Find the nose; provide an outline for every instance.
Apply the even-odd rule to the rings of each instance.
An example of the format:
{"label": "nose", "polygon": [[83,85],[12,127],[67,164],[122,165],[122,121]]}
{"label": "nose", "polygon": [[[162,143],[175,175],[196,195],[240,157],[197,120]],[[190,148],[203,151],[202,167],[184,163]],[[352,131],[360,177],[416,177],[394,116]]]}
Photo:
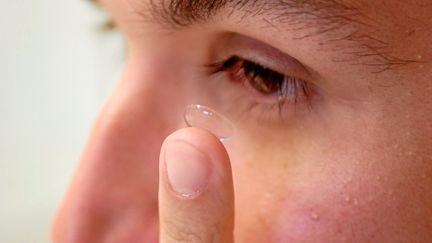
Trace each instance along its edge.
{"label": "nose", "polygon": [[157,242],[158,232],[158,217],[157,200],[158,178],[158,160],[161,144],[166,136],[183,125],[182,114],[184,105],[182,94],[179,90],[179,84],[172,82],[164,82],[162,74],[143,72],[135,68],[126,71],[114,91],[105,104],[95,123],[89,139],[80,159],[79,164],[72,181],[54,222],[52,234],[55,242],[101,242],[108,238],[115,242]]}

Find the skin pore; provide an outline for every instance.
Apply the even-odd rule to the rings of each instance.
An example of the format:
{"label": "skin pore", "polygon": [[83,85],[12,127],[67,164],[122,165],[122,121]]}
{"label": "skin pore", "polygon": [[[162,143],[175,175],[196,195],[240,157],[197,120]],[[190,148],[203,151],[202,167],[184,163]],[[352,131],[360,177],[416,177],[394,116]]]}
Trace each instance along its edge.
{"label": "skin pore", "polygon": [[[182,114],[185,105],[197,103],[211,107],[228,117],[236,125],[237,132],[234,138],[224,143],[231,161],[235,203],[234,242],[429,242],[432,236],[432,100],[429,96],[432,91],[432,23],[430,16],[432,5],[429,0],[409,1],[362,0],[280,1],[200,1],[124,0],[105,0],[100,3],[110,14],[119,30],[123,33],[127,47],[127,60],[123,76],[100,114],[54,224],[53,235],[55,242],[156,242],[158,238],[158,160],[162,142],[170,133],[184,126]],[[263,66],[277,73],[296,78],[310,87],[309,94],[291,95],[281,106],[276,95],[264,95],[249,85],[239,67],[216,72],[213,67],[233,56]]]}

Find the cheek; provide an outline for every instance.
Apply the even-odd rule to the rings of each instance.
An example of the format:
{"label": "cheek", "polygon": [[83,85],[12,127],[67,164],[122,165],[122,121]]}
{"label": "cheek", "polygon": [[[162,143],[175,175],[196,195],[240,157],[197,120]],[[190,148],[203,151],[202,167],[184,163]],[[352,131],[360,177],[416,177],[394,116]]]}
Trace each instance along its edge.
{"label": "cheek", "polygon": [[[250,137],[246,139],[238,138],[238,147],[228,145],[231,150],[235,180],[237,209],[236,236],[244,242],[424,242],[425,238],[432,237],[432,193],[428,192],[432,185],[432,163],[429,150],[419,149],[430,143],[426,141],[396,140],[401,135],[396,132],[390,132],[391,136],[374,132],[353,133],[343,136],[347,131],[342,129],[343,134],[315,136],[312,142],[300,143],[300,139],[293,139],[292,143],[283,151],[275,151],[283,141],[279,141],[278,146],[270,146],[264,142],[257,146],[258,142]],[[393,146],[394,141],[398,141],[397,146]],[[255,232],[262,232],[258,237]],[[400,146],[406,148],[401,151]],[[314,137],[302,135],[301,137]]]}
{"label": "cheek", "polygon": [[431,207],[432,199],[425,186],[431,185],[429,179],[413,177],[404,177],[403,181],[393,178],[375,177],[373,170],[368,173],[360,173],[348,181],[341,180],[327,173],[327,178],[314,182],[306,182],[301,186],[297,186],[289,192],[289,197],[277,205],[272,216],[274,225],[277,225],[272,233],[272,242],[315,242],[317,238],[324,242],[409,242],[431,236]]}
{"label": "cheek", "polygon": [[305,182],[291,190],[287,199],[279,204],[273,215],[275,225],[278,225],[272,234],[272,242],[314,242],[316,238],[323,241],[332,240],[332,242],[363,242],[381,228],[386,220],[391,217],[392,212],[396,206],[390,201],[391,195],[387,193],[388,188],[372,181],[376,179],[368,178],[371,182],[362,181],[362,179],[357,178],[347,181],[342,180],[334,176],[328,175],[327,178],[322,177],[319,181],[313,181]]}

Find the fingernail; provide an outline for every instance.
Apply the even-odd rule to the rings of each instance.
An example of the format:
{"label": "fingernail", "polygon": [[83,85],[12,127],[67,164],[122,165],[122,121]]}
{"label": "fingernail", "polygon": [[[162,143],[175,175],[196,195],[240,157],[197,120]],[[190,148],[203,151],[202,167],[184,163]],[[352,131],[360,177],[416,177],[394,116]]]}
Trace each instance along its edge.
{"label": "fingernail", "polygon": [[166,145],[165,152],[166,173],[170,185],[173,191],[184,197],[196,197],[204,190],[207,185],[211,171],[211,162],[206,155],[188,143],[175,141],[177,142],[172,142]]}

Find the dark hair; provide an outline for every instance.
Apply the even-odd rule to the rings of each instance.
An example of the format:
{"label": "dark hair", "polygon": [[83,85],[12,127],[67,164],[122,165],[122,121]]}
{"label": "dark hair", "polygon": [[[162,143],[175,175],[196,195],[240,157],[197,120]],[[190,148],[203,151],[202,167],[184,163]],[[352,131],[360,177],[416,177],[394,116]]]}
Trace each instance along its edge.
{"label": "dark hair", "polygon": [[[99,24],[98,25],[98,29],[103,32],[114,30],[116,26],[115,25],[113,20],[108,17],[106,20]],[[103,9],[99,1],[97,0],[87,0],[90,2],[99,9],[102,10],[104,10]]]}

